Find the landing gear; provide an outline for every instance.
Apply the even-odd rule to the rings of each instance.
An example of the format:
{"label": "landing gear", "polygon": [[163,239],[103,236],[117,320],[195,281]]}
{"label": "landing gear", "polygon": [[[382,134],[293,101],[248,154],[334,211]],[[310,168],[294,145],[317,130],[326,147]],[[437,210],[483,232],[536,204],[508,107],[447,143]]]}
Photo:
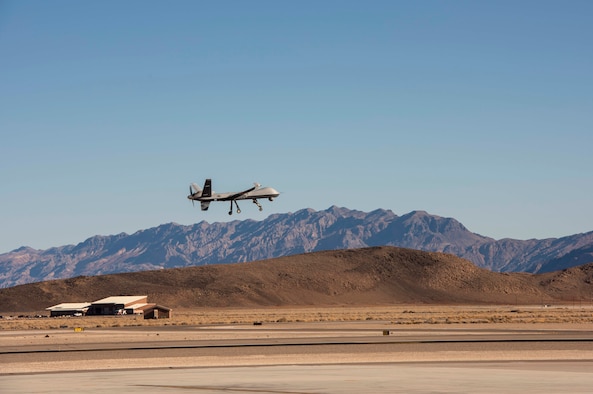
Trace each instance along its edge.
{"label": "landing gear", "polygon": [[[236,213],[239,214],[241,213],[241,209],[240,209],[236,200],[231,200],[230,202],[230,206],[228,214],[231,215],[233,214],[233,203],[235,204],[236,208]],[[258,208],[260,212],[261,210],[262,212],[263,208],[261,205],[257,200],[258,199],[252,199],[252,201]]]}
{"label": "landing gear", "polygon": [[236,211],[238,215],[239,213],[240,215],[241,211],[236,200],[231,200],[230,205],[230,209],[228,213],[230,215],[232,215],[233,211],[233,201],[236,207]]}

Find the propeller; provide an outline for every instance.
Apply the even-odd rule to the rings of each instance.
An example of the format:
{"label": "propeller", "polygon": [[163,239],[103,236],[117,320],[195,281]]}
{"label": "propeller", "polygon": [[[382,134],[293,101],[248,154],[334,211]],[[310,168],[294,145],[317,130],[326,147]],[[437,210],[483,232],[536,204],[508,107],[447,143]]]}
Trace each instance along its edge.
{"label": "propeller", "polygon": [[193,206],[195,207],[194,200],[190,198],[193,196],[192,187],[190,184],[189,189],[190,195],[187,197],[191,199],[192,205]]}

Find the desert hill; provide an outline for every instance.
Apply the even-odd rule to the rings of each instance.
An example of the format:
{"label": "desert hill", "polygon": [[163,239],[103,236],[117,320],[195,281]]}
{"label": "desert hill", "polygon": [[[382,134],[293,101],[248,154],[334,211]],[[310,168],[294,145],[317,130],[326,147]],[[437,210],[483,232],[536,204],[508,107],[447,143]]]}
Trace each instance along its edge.
{"label": "desert hill", "polygon": [[473,233],[456,220],[417,211],[401,216],[387,210],[377,210],[367,213],[333,206],[323,212],[306,209],[291,213],[271,215],[263,221],[245,220],[210,224],[204,221],[188,226],[171,223],[140,231],[130,235],[124,233],[110,236],[94,236],[76,245],[69,245],[40,250],[24,247],[0,255],[0,288],[35,282],[86,276],[253,261],[327,250],[340,250],[379,246],[391,246],[452,254],[471,261],[478,266],[494,271],[542,273],[593,262],[593,232],[559,238],[520,240],[506,239],[496,240]]}
{"label": "desert hill", "polygon": [[49,306],[64,302],[89,302],[112,295],[148,295],[150,301],[174,308],[274,306],[294,305],[369,305],[409,303],[444,304],[477,303],[516,304],[588,300],[593,293],[593,263],[561,271],[543,274],[513,273],[496,273],[479,267],[468,261],[453,255],[435,252],[425,252],[394,247],[372,247],[370,248],[317,252],[254,262],[169,269],[88,277],[84,276],[67,279],[41,282],[0,289],[0,313],[12,312],[40,311]]}

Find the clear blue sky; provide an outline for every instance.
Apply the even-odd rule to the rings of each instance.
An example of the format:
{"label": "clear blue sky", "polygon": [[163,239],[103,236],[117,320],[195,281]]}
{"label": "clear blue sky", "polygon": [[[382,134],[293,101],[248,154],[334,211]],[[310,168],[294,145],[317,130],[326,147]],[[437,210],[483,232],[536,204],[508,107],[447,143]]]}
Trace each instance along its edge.
{"label": "clear blue sky", "polygon": [[[26,245],[39,249],[81,242],[90,236],[132,232],[170,222],[185,224],[265,217],[309,207],[319,211],[335,205],[363,211],[390,209],[400,216],[415,209],[459,220],[472,231],[496,238],[538,238],[557,237],[593,230],[593,2],[589,1],[136,1],[57,1],[0,1],[0,253]],[[243,202],[241,215],[227,216],[227,203],[214,204],[204,213],[186,199],[189,182],[201,183],[211,176],[216,191],[241,190],[258,181],[283,193],[260,214],[249,201]]]}

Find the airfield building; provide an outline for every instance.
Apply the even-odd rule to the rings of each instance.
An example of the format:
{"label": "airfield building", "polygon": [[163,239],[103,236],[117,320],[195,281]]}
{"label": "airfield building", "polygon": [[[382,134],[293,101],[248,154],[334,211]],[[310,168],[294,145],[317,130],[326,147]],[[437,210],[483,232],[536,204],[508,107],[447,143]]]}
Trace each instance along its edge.
{"label": "airfield building", "polygon": [[91,303],[64,303],[46,308],[50,313],[51,317],[63,316],[104,315],[142,315],[147,319],[170,318],[172,313],[172,309],[156,304],[147,302],[147,296],[111,296]]}
{"label": "airfield building", "polygon": [[88,313],[90,315],[105,315],[130,314],[141,313],[143,307],[147,305],[147,296],[111,296],[91,303]]}
{"label": "airfield building", "polygon": [[84,302],[86,303],[63,303],[46,308],[46,310],[50,311],[50,317],[69,316],[81,316],[86,315],[92,303]]}
{"label": "airfield building", "polygon": [[167,307],[153,304],[149,304],[150,306],[151,307],[147,307],[144,311],[144,319],[148,319],[171,318],[172,310],[172,309]]}
{"label": "airfield building", "polygon": [[111,296],[91,303],[91,305],[87,313],[89,315],[123,315],[142,314],[146,318],[171,318],[171,309],[169,308],[152,303],[147,303],[147,296]]}

